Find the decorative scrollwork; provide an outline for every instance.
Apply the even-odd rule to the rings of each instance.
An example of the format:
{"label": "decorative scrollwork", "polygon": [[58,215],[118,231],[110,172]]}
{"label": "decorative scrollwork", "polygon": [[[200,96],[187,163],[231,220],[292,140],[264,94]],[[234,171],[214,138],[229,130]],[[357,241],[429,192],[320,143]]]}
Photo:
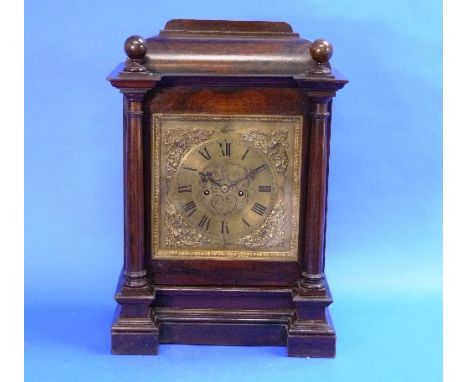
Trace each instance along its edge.
{"label": "decorative scrollwork", "polygon": [[210,239],[191,227],[186,221],[178,212],[176,206],[168,200],[165,215],[164,228],[165,245],[170,246],[201,246],[210,244]]}
{"label": "decorative scrollwork", "polygon": [[187,129],[183,129],[163,130],[163,142],[167,147],[167,173],[169,178],[175,173],[184,155],[194,146],[209,139],[214,134],[215,130],[213,129],[207,129],[189,128]]}
{"label": "decorative scrollwork", "polygon": [[253,130],[246,132],[242,137],[245,142],[252,145],[263,152],[270,160],[274,167],[277,173],[284,176],[286,172],[289,163],[289,159],[287,154],[288,144],[288,129],[277,129],[269,131]]}
{"label": "decorative scrollwork", "polygon": [[286,218],[283,206],[283,201],[278,199],[272,211],[265,221],[254,231],[238,240],[236,244],[242,245],[249,249],[264,248],[277,248],[285,246],[285,229]]}

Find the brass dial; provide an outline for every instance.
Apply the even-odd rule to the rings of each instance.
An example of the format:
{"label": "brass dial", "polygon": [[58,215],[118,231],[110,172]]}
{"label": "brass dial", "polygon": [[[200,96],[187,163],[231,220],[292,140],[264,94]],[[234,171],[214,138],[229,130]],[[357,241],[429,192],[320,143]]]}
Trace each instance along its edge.
{"label": "brass dial", "polygon": [[221,138],[210,140],[199,145],[190,150],[180,163],[175,175],[172,190],[172,197],[179,211],[191,226],[214,241],[228,244],[250,233],[258,226],[263,223],[270,213],[276,201],[277,185],[274,170],[266,156],[254,147],[245,144],[234,136],[226,134]]}

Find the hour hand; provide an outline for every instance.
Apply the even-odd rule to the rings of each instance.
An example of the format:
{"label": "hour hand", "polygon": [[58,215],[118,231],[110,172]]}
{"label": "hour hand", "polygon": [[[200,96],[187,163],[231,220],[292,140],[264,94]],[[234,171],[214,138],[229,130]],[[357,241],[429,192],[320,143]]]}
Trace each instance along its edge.
{"label": "hour hand", "polygon": [[219,187],[223,186],[217,181],[213,178],[212,173],[213,172],[209,172],[203,173],[205,172],[200,172],[199,174],[201,177],[201,181],[206,184],[207,180],[211,182],[213,184]]}
{"label": "hour hand", "polygon": [[208,174],[210,173],[199,172],[199,173],[201,180],[202,183],[206,183],[209,179],[209,178]]}

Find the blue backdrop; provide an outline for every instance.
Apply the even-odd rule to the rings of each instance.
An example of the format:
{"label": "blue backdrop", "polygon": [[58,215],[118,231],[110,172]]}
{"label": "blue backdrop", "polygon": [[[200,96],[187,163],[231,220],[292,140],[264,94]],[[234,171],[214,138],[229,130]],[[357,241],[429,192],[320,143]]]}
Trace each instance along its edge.
{"label": "blue backdrop", "polygon": [[[136,380],[207,381],[278,381],[290,378],[330,381],[441,381],[441,247],[442,55],[441,2],[424,0],[360,1],[203,1],[50,1],[25,1],[25,19],[25,376],[29,381],[103,381]],[[282,20],[291,23],[294,29],[310,40],[321,37],[329,39],[336,49],[331,63],[351,81],[334,101],[327,251],[327,274],[335,301],[331,309],[338,336],[337,359],[288,359],[284,348],[162,345],[160,357],[110,356],[109,330],[115,304],[112,298],[122,259],[122,158],[121,95],[104,80],[107,74],[124,58],[123,41],[130,35],[152,36],[171,18]]]}

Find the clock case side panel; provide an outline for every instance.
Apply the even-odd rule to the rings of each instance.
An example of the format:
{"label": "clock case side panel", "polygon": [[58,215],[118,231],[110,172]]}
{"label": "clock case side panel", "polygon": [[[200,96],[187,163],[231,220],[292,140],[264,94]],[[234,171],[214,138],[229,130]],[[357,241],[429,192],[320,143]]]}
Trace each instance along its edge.
{"label": "clock case side panel", "polygon": [[223,85],[209,86],[174,84],[170,80],[163,82],[148,95],[145,104],[144,151],[145,191],[145,256],[150,282],[160,285],[197,286],[231,286],[292,287],[296,285],[303,269],[304,213],[306,180],[301,182],[298,260],[294,261],[187,259],[154,259],[151,255],[151,171],[151,133],[152,117],[153,113],[178,114],[248,115],[276,115],[303,116],[302,163],[301,179],[307,179],[307,166],[309,133],[307,127],[309,123],[307,109],[307,100],[303,92],[298,88],[277,86],[263,87],[248,86],[236,87]]}

